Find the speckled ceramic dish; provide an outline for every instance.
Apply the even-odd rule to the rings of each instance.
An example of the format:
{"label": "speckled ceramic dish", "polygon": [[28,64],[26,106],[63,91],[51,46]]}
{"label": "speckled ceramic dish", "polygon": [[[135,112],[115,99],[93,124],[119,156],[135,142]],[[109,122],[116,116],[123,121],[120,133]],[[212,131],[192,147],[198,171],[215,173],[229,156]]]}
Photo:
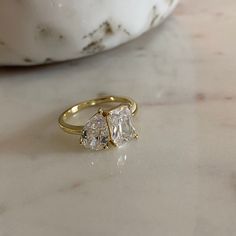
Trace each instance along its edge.
{"label": "speckled ceramic dish", "polygon": [[0,65],[30,65],[43,64],[83,57],[90,55],[112,48],[130,40],[140,35],[151,28],[156,26],[166,18],[172,11],[179,0],[141,0],[137,1],[133,0],[64,0],[2,0],[0,3]]}

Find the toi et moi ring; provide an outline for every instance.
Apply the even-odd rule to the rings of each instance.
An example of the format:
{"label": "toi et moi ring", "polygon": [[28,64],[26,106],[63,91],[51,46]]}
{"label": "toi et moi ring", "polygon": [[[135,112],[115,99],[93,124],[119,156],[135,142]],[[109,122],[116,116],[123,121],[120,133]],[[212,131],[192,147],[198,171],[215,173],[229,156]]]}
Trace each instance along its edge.
{"label": "toi et moi ring", "polygon": [[[93,150],[98,150],[107,149],[110,143],[117,147],[122,146],[133,139],[138,137],[134,127],[133,117],[136,113],[138,108],[137,104],[133,99],[121,97],[111,96],[106,97],[98,98],[85,101],[77,104],[71,107],[61,114],[59,118],[59,125],[61,129],[67,133],[72,134],[81,135],[80,143],[86,148]],[[107,104],[110,103],[119,103],[119,105],[107,110],[100,108],[97,113],[90,118],[84,126],[80,125],[73,125],[68,123],[68,120],[75,115],[77,115],[80,111],[90,107],[97,106],[103,104]]]}

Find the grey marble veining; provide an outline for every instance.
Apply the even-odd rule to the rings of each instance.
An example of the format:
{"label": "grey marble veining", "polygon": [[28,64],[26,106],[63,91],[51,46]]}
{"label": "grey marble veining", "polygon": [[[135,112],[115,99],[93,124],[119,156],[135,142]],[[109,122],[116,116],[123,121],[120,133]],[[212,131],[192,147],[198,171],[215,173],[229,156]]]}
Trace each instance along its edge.
{"label": "grey marble veining", "polygon": [[[0,236],[18,236],[113,235],[131,236],[135,235],[214,236],[234,236],[236,231],[236,94],[235,67],[236,53],[235,48],[236,34],[234,30],[236,3],[232,0],[223,1],[208,0],[204,2],[189,0],[181,3],[174,15],[165,24],[131,43],[111,51],[89,58],[51,66],[27,69],[13,68],[0,68],[0,105],[1,109],[0,128]],[[64,134],[57,126],[57,117],[67,106],[81,100],[106,94],[123,95],[136,99],[141,106],[135,122],[141,138],[120,149],[113,149],[103,152],[89,152],[79,146],[77,137]]]}
{"label": "grey marble veining", "polygon": [[91,55],[116,47],[137,37],[161,23],[172,13],[179,0],[141,0],[137,1],[129,0],[124,1],[108,0],[78,0],[74,1],[58,0],[17,0],[4,0],[0,2],[0,65],[16,65],[27,66],[45,64],[83,57]]}

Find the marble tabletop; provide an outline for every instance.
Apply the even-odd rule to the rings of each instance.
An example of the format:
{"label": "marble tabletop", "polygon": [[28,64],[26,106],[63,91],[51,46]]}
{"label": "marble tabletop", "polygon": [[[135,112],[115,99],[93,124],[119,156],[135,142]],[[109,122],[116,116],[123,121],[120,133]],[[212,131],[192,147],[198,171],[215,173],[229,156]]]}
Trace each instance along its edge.
{"label": "marble tabletop", "polygon": [[[112,236],[158,236],[236,236],[236,66],[236,39],[235,16],[236,4],[235,0],[209,0],[203,1],[183,0],[172,17],[161,26],[136,40],[111,51],[88,58],[54,65],[29,68],[0,68],[0,77],[0,236]],[[66,135],[58,128],[57,121],[58,115],[68,106],[78,101],[106,94],[130,96],[139,102],[140,108],[136,121],[140,138],[121,149],[112,149],[102,152],[90,152],[80,147],[76,136]]]}

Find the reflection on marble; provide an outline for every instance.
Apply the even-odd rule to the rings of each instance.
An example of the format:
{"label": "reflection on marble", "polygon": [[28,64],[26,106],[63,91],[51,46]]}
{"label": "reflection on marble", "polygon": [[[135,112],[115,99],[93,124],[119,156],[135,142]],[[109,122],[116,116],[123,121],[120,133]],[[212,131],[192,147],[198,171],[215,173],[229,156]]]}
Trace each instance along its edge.
{"label": "reflection on marble", "polygon": [[[0,105],[1,109],[0,136],[0,236],[18,236],[113,235],[130,236],[134,235],[217,236],[234,236],[236,231],[236,114],[235,47],[236,33],[232,31],[236,21],[234,12],[236,4],[233,0],[226,0],[227,4],[217,0],[208,0],[203,3],[191,0],[183,1],[172,18],[160,27],[135,41],[112,51],[93,57],[57,65],[27,69],[13,68],[15,69],[0,68]],[[67,106],[81,100],[105,94],[127,95],[137,100],[141,106],[136,122],[140,139],[131,143],[120,149],[113,149],[103,152],[89,152],[78,145],[78,137],[64,134],[57,126],[57,117]]]}

